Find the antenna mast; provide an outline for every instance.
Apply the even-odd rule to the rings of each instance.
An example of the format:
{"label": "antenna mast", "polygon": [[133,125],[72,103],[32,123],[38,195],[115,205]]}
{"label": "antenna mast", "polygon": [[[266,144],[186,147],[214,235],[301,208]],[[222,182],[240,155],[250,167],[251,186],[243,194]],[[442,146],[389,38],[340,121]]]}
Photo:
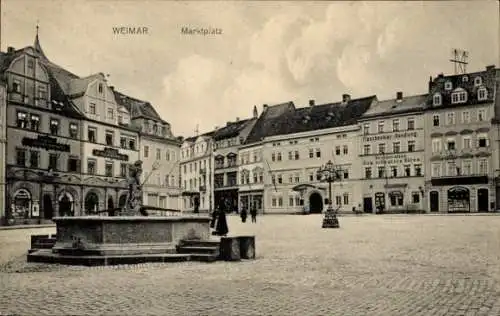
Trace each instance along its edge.
{"label": "antenna mast", "polygon": [[465,74],[466,72],[466,68],[468,64],[468,52],[464,50],[456,48],[452,50],[452,59],[449,60],[454,64],[454,69],[455,75],[461,74]]}
{"label": "antenna mast", "polygon": [[197,124],[195,130],[194,131],[196,136],[199,136],[199,124]]}

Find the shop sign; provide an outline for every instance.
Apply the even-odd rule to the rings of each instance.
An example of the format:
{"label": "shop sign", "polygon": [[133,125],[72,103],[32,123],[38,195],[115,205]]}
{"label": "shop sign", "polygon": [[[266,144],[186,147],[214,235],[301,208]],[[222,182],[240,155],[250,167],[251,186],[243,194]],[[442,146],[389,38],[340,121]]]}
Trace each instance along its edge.
{"label": "shop sign", "polygon": [[108,147],[106,147],[102,150],[94,149],[91,153],[95,156],[124,161],[128,161],[129,159],[128,155],[122,154],[116,149]]}
{"label": "shop sign", "polygon": [[36,147],[48,150],[60,151],[65,152],[70,152],[70,147],[68,144],[64,144],[58,143],[56,138],[51,137],[47,136],[40,135],[36,138],[23,137],[22,141],[22,145],[25,146],[32,147]]}
{"label": "shop sign", "polygon": [[375,157],[375,161],[372,161],[364,160],[363,163],[364,166],[378,165],[397,164],[402,164],[421,163],[421,158],[417,156],[411,156],[407,154],[390,154],[386,155],[376,155]]}
{"label": "shop sign", "polygon": [[364,142],[383,141],[390,140],[394,138],[396,139],[415,138],[419,135],[418,134],[417,131],[407,131],[403,132],[397,132],[393,134],[383,134],[371,136],[364,136],[363,139]]}

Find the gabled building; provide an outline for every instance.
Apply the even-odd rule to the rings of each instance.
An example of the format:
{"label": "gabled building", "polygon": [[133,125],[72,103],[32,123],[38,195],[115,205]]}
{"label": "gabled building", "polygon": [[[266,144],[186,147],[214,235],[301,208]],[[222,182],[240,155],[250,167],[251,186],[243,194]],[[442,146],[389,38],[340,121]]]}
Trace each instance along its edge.
{"label": "gabled building", "polygon": [[494,152],[494,146],[491,141],[496,134],[492,124],[495,113],[495,90],[498,70],[493,66],[488,66],[484,71],[455,75],[446,75],[441,74],[429,80],[429,95],[425,111],[426,149],[426,170],[431,171],[425,173],[426,185],[425,189],[430,212],[487,212],[495,209],[495,195],[496,189],[494,167],[497,157],[493,157]]}
{"label": "gabled building", "polygon": [[182,191],[182,195],[181,210],[186,211],[193,211],[196,203],[199,203],[199,208],[200,212],[211,212],[214,208],[213,183],[213,152],[214,148],[212,135],[213,137],[213,131],[201,135],[184,139],[180,149],[179,164],[180,184]]}
{"label": "gabled building", "polygon": [[6,164],[6,158],[7,136],[7,87],[4,82],[0,81],[0,225],[6,222],[5,221],[6,210],[7,206],[5,196],[6,198],[6,180],[5,176]]}
{"label": "gabled building", "polygon": [[181,143],[172,133],[169,123],[163,120],[149,102],[143,101],[126,95],[115,90],[111,87],[118,105],[119,117],[118,122],[123,125],[128,123],[122,119],[130,114],[130,123],[135,129],[139,130],[140,142],[140,147],[139,158],[143,163],[143,179],[144,183],[143,190],[143,200],[145,205],[170,209],[180,209],[179,163],[179,156]]}
{"label": "gabled building", "polygon": [[426,209],[424,200],[424,171],[425,137],[424,110],[427,99],[427,94],[404,97],[402,92],[397,92],[395,99],[378,101],[364,114],[358,120],[361,128],[359,133],[360,145],[358,153],[362,171],[361,178],[362,200],[359,201],[364,212],[391,211],[400,212],[420,210]]}
{"label": "gabled building", "polygon": [[241,120],[238,118],[233,122],[227,122],[226,126],[215,130],[213,135],[214,147],[214,197],[216,206],[224,201],[226,209],[226,211],[237,211],[241,206],[238,202],[238,185],[247,178],[248,174],[238,172],[240,160],[239,151],[240,146],[244,143],[246,139],[252,130],[257,119],[257,116],[254,110],[254,118]]}

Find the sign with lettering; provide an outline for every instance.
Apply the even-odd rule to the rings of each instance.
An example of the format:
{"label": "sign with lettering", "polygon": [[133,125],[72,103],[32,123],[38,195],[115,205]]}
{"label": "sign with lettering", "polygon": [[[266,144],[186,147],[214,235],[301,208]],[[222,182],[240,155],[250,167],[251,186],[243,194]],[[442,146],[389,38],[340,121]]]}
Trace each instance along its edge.
{"label": "sign with lettering", "polygon": [[95,156],[113,159],[124,161],[128,161],[129,159],[128,155],[122,154],[116,149],[108,147],[106,147],[102,150],[94,149],[91,153]]}
{"label": "sign with lettering", "polygon": [[35,139],[26,137],[22,139],[22,145],[25,146],[42,148],[48,150],[60,151],[65,152],[70,152],[70,147],[68,144],[64,144],[58,143],[56,138],[51,137],[47,136],[40,135]]}
{"label": "sign with lettering", "polygon": [[404,132],[397,132],[393,134],[382,134],[371,136],[364,136],[363,139],[364,142],[382,141],[386,140],[390,140],[394,137],[395,139],[410,138],[415,138],[418,136],[417,131],[406,131]]}
{"label": "sign with lettering", "polygon": [[375,157],[375,161],[366,161],[368,160],[363,161],[363,165],[367,166],[376,165],[402,164],[407,163],[405,164],[412,163],[421,163],[421,157],[415,156],[410,156],[407,154],[388,154],[386,155],[376,155]]}

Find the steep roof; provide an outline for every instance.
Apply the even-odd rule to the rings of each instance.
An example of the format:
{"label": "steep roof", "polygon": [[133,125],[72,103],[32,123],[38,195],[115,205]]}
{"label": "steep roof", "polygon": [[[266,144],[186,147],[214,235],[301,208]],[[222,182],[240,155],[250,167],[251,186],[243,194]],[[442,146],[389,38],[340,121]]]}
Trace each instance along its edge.
{"label": "steep roof", "polygon": [[252,119],[243,119],[245,120],[241,120],[233,122],[228,122],[228,124],[224,127],[218,129],[214,132],[213,136],[214,140],[221,140],[230,138],[238,136],[240,133],[247,125],[251,120]]}
{"label": "steep roof", "polygon": [[376,101],[375,104],[362,115],[361,119],[369,118],[374,117],[381,115],[387,115],[403,113],[413,111],[424,110],[428,94],[419,94],[421,95],[407,96],[402,98],[399,102],[395,99]]}
{"label": "steep roof", "polygon": [[295,109],[294,103],[290,101],[290,102],[283,103],[271,106],[267,106],[258,118],[253,128],[245,141],[245,144],[251,144],[249,143],[259,142],[262,138],[270,136],[277,135],[281,129],[276,127],[283,121],[285,115],[287,118]]}
{"label": "steep roof", "polygon": [[136,118],[142,118],[140,117],[146,118],[165,123],[169,122],[164,121],[149,102],[140,100],[126,95],[117,91],[113,89],[116,101],[119,105],[123,105],[130,113],[131,117]]}

